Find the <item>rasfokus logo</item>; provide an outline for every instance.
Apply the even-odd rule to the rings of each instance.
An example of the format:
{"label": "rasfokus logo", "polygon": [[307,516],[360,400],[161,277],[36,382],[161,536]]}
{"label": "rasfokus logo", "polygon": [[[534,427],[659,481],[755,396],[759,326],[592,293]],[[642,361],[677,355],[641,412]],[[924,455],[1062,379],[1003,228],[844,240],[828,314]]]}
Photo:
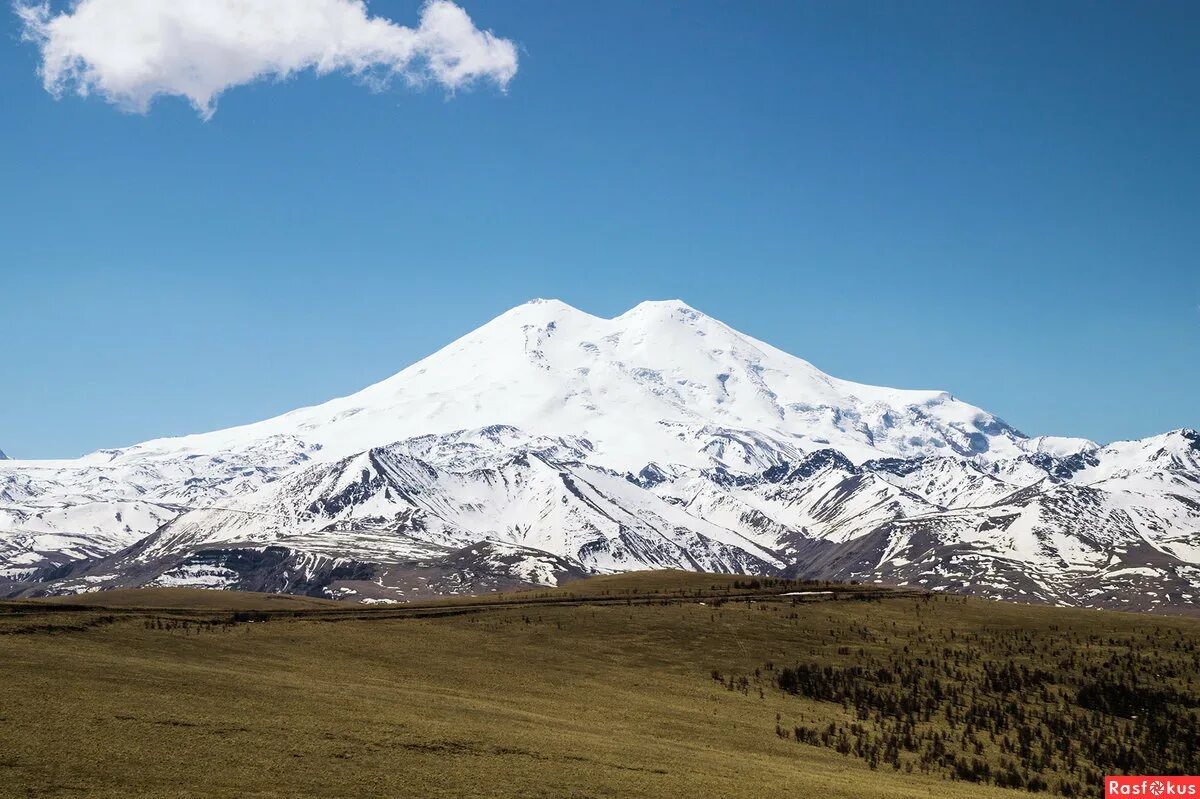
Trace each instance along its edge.
{"label": "rasfokus logo", "polygon": [[1200,797],[1200,776],[1108,776],[1104,778],[1105,784],[1105,799],[1114,799],[1118,797],[1149,797],[1153,799],[1160,797]]}

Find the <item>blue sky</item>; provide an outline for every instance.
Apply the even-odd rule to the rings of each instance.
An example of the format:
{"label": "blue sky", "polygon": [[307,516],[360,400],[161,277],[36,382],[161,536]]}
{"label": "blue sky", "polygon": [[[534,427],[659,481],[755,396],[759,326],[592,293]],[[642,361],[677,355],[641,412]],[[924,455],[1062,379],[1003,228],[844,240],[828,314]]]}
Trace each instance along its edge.
{"label": "blue sky", "polygon": [[[475,24],[516,43],[520,66],[504,93],[488,82],[451,92],[435,84],[372,92],[351,77],[307,75],[228,89],[207,122],[182,98],[159,98],[145,115],[120,110],[100,96],[51,98],[38,78],[39,53],[14,14],[4,15],[0,51],[0,321],[4,334],[0,448],[17,457],[56,457],[255,420],[348,393],[389,375],[508,308],[533,297],[557,297],[594,314],[615,315],[644,299],[675,297],[844,378],[899,387],[941,388],[996,413],[1027,433],[1130,439],[1200,421],[1200,3],[583,3],[462,1]],[[419,3],[373,0],[370,13],[415,26]]]}

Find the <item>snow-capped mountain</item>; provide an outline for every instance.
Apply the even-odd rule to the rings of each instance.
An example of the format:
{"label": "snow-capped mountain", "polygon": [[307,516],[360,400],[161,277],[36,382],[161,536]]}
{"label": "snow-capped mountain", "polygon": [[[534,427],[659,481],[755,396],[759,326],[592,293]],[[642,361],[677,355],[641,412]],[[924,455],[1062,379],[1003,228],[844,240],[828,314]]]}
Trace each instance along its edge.
{"label": "snow-capped mountain", "polygon": [[280,463],[313,456],[331,460],[404,438],[505,424],[536,434],[574,434],[593,442],[593,463],[627,470],[656,460],[693,467],[719,463],[736,470],[759,468],[764,448],[792,452],[833,447],[856,459],[881,456],[1019,454],[1024,437],[994,416],[940,391],[901,391],[833,379],[806,362],[735,331],[677,301],[643,303],[615,319],[600,319],[549,299],[519,306],[390,378],[350,396],[249,425],[211,433],[156,440],[121,450],[103,451],[82,460],[81,464],[157,468],[170,464],[185,472],[179,460],[219,457],[229,462]]}
{"label": "snow-capped mountain", "polygon": [[891,581],[1058,603],[1162,608],[1187,606],[1200,585],[1200,435],[1190,430],[1102,447],[1082,439],[1025,436],[995,416],[943,392],[880,388],[843,381],[676,301],[644,303],[613,319],[597,318],[556,301],[535,301],[515,308],[398,374],[355,394],[258,423],[94,453],[74,461],[0,462],[0,588],[9,593],[72,592],[119,585],[178,584],[298,591],[376,601],[521,584],[544,584],[594,571],[668,567]]}

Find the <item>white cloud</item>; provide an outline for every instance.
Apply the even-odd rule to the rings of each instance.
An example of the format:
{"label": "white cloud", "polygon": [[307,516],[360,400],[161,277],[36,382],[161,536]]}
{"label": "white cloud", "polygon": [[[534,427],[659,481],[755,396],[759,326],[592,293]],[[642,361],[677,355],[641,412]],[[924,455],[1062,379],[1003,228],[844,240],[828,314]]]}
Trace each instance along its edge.
{"label": "white cloud", "polygon": [[76,0],[67,11],[55,14],[47,3],[33,5],[18,1],[15,8],[23,24],[23,36],[40,47],[44,85],[55,97],[71,91],[84,96],[95,94],[127,110],[144,113],[159,95],[185,96],[205,119],[213,115],[217,98],[225,89],[263,79],[281,79],[309,69],[320,75],[338,72],[355,75],[374,88],[381,88],[396,76],[415,86],[434,82],[450,90],[488,79],[503,89],[517,72],[517,55],[514,43],[477,28],[464,10],[448,0],[431,0],[422,7],[418,27],[410,28],[370,14],[362,0]]}

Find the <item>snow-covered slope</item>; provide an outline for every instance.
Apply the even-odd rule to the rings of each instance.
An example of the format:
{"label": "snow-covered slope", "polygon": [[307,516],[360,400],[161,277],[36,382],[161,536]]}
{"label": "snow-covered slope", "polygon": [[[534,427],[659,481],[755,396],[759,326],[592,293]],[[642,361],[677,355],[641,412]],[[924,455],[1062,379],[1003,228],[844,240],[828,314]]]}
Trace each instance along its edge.
{"label": "snow-covered slope", "polygon": [[76,591],[116,585],[171,584],[274,588],[376,600],[552,580],[589,571],[664,567],[892,580],[1047,601],[1128,606],[1127,587],[1159,596],[1136,604],[1158,608],[1191,602],[1200,558],[1200,435],[1190,430],[1102,447],[1083,439],[1027,438],[995,416],[942,392],[888,389],[843,381],[676,301],[644,303],[613,319],[600,319],[555,301],[535,301],[511,310],[427,358],[355,394],[258,423],[94,453],[74,461],[0,461],[0,580],[10,592]]}
{"label": "snow-covered slope", "polygon": [[519,306],[396,375],[355,394],[258,423],[211,433],[150,441],[127,449],[99,452],[82,460],[88,465],[176,464],[181,459],[220,456],[237,464],[290,461],[307,456],[331,460],[404,438],[507,424],[535,434],[576,434],[594,443],[593,462],[625,471],[656,461],[707,467],[714,459],[731,469],[751,471],[761,468],[759,440],[802,451],[834,447],[856,460],[885,455],[906,456],[944,453],[1018,455],[1023,436],[992,415],[940,391],[897,390],[857,384],[830,377],[804,361],[740,333],[678,301],[646,302],[614,319],[601,319],[549,299]]}

